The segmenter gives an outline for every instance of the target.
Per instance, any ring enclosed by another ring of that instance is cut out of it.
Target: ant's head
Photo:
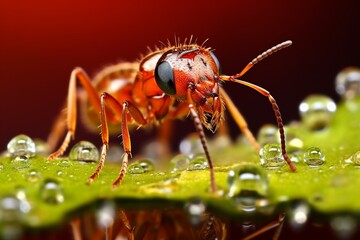
[[[220,67],[219,62],[213,52],[206,48],[195,45],[186,45],[179,47],[174,47],[163,53],[157,62],[155,69],[155,77],[157,85],[163,92],[176,98],[181,101],[186,100],[191,103],[196,107],[203,124],[210,129],[216,127],[222,117],[223,109],[219,94],[219,81]]]

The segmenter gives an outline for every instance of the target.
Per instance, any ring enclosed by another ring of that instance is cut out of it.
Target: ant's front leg
[[[67,122],[67,133],[60,147],[56,151],[49,155],[48,159],[53,159],[57,157],[65,152],[71,140],[75,134],[77,119],[77,95],[79,94],[76,89],[76,81],[79,80],[81,85],[85,90],[88,96],[90,102],[94,107],[97,111],[100,111],[100,101],[99,96],[96,90],[92,84],[89,78],[83,69],[79,68],[75,68],[71,73],[68,91],[67,104],[67,112],[61,112],[57,118],[49,135],[47,142],[51,150],[54,148],[63,132],[64,127],[63,123],[66,118]]]
[[[94,180],[100,173],[104,165],[105,160],[106,156],[106,151],[108,147],[109,134],[108,130],[107,117],[108,112],[105,109],[105,101],[111,109],[118,117],[121,113],[122,138],[123,140],[124,155],[122,157],[122,166],[118,178],[113,182],[113,187],[115,187],[121,183],[126,173],[127,166],[128,162],[128,157],[131,156],[131,141],[128,126],[128,113],[137,123],[144,126],[147,122],[138,108],[128,101],[123,101],[122,105],[113,97],[107,93],[102,93],[100,98],[101,118],[101,130],[102,144],[103,142],[100,160],[97,168],[94,173],[90,176],[88,180],[88,184],[94,181]]]

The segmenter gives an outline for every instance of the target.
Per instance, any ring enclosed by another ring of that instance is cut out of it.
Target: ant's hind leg
[[[100,111],[100,100],[98,94],[95,89],[92,85],[89,78],[83,69],[79,68],[75,68],[72,72],[70,77],[70,81],[68,90],[67,105],[67,109],[65,112],[61,112],[58,117],[53,126],[51,133],[50,133],[47,141],[51,150],[52,150],[57,143],[59,139],[59,137],[64,131],[65,124],[63,124],[66,118],[67,126],[67,133],[60,147],[56,151],[49,155],[48,159],[53,159],[57,157],[65,152],[72,138],[74,137],[75,133],[77,118],[77,98],[78,92],[76,89],[76,80],[79,80],[81,85],[85,90],[89,98],[90,103],[93,105],[96,110]]]

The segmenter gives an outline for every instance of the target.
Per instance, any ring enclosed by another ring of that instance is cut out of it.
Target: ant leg
[[[225,90],[221,88],[220,93],[223,98],[224,101],[226,106],[242,132],[253,146],[257,151],[260,151],[260,147],[251,131],[250,131],[244,118],[231,99],[225,91]]]
[[[244,85],[253,89],[262,94],[263,96],[267,97],[272,106],[273,110],[275,114],[278,127],[280,135],[280,139],[282,151],[282,154],[285,160],[292,171],[295,172],[296,168],[287,155],[286,149],[285,136],[282,118],[281,119],[281,114],[278,106],[275,100],[270,93],[270,92],[265,89],[251,83],[245,81],[239,80],[234,78],[234,76],[226,76],[224,75],[219,77],[221,80],[235,82]]]
[[[118,217],[121,221],[121,226],[122,224],[125,228],[125,230],[127,233],[128,240],[134,240],[135,236],[134,235],[134,227],[132,227],[128,218],[126,214],[123,210],[120,210],[118,214]],[[121,230],[120,229],[118,236],[114,239],[121,239]]]
[[[124,177],[125,176],[128,162],[128,157],[131,156],[131,141],[129,133],[128,124],[128,112],[131,116],[138,124],[142,125],[146,124],[146,121],[139,109],[129,102],[125,100],[121,105],[115,98],[105,92],[100,95],[101,123],[102,148],[101,155],[98,166],[94,173],[90,176],[88,180],[88,184],[94,181],[94,180],[99,174],[103,168],[106,156],[106,151],[108,147],[109,131],[108,133],[107,116],[108,113],[105,109],[105,102],[108,103],[109,107],[113,110],[115,115],[121,115],[122,123],[121,121],[122,129],[122,134],[124,153],[122,157],[122,165],[120,173],[118,177],[113,184],[113,188],[120,184]]]
[[[242,239],[243,240],[249,240],[254,238],[265,232],[266,232],[274,228],[277,228],[274,235],[272,239],[274,240],[278,240],[282,229],[285,217],[285,215],[284,213],[280,213],[278,219],[270,223],[253,233]]]
[[[216,191],[216,187],[215,176],[213,166],[210,155],[208,149],[206,139],[204,132],[203,127],[200,120],[199,116],[195,109],[194,105],[191,103],[187,106],[190,108],[190,112],[193,118],[196,130],[200,138],[201,143],[203,147],[208,163],[210,171],[210,177],[211,187],[211,191],[214,192]]]
[[[49,155],[48,159],[53,159],[64,153],[68,146],[71,139],[74,137],[75,133],[77,118],[77,108],[76,104],[77,98],[78,93],[76,89],[76,80],[79,80],[82,86],[85,90],[88,95],[90,102],[94,106],[96,110],[100,111],[100,101],[98,95],[89,78],[83,69],[79,68],[75,68],[72,72],[70,77],[70,81],[68,90],[67,105],[67,109],[66,113],[61,113],[57,119],[49,136],[48,142],[52,148],[55,145],[58,138],[57,134],[62,132],[62,123],[67,117],[67,132],[66,136],[61,145],[56,151]],[[55,136],[56,140],[50,139],[54,137]]]

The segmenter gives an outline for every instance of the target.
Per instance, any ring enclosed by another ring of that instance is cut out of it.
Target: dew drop
[[[270,143],[272,144],[267,144],[263,147],[261,148],[260,153],[260,164],[264,167],[268,169],[277,169],[285,165],[285,161],[283,157],[281,148],[280,144],[276,143]]]
[[[189,165],[189,170],[204,170],[208,168],[208,162],[206,158],[205,154],[201,153],[199,154],[194,155],[192,159],[190,160]]]
[[[19,155],[21,156],[18,156],[11,160],[12,167],[17,170],[25,169],[30,167],[30,161],[28,157],[24,155]]]
[[[356,166],[360,166],[360,151],[358,151],[351,156],[351,160]]]
[[[99,160],[99,152],[95,145],[90,142],[86,141],[80,141],[80,142],[74,145],[69,154],[69,159],[74,161],[87,162],[98,162]]]
[[[58,182],[56,180],[48,179],[43,183],[40,192],[42,200],[49,204],[56,205],[64,202],[64,197],[62,189]]]
[[[279,140],[277,133],[278,133],[278,130],[276,126],[271,124],[264,124],[260,129],[257,136],[257,140],[260,145],[260,146],[264,146],[264,145],[276,142],[280,141]]]
[[[27,199],[25,189],[22,187],[17,187],[16,190],[16,197],[19,201],[19,210],[23,213],[27,213],[31,210],[31,206]]]
[[[30,170],[28,174],[28,178],[27,176],[28,181],[34,183],[32,182],[36,182],[40,180],[41,179],[41,175],[38,171],[33,169],[34,170]]]
[[[245,212],[254,212],[258,208],[264,207],[268,205],[267,197],[269,188],[268,178],[264,170],[254,165],[241,165],[230,171],[228,175],[227,182],[229,190],[228,195],[229,197],[233,198],[239,209]]]
[[[204,203],[199,199],[191,199],[185,206],[185,210],[189,217],[192,225],[197,226],[201,223],[202,223],[205,218],[205,213],[206,207]]]
[[[201,142],[198,135],[196,134],[190,134],[190,135],[183,139],[180,143],[179,147],[180,153],[187,155],[191,157],[195,155],[196,154],[201,153],[203,152],[203,148],[201,144]]]
[[[240,165],[230,171],[227,179],[227,183],[229,190],[228,196],[233,197],[250,194],[256,196],[268,196],[269,185],[267,176],[264,170],[254,165]]]
[[[360,68],[356,67],[347,67],[338,73],[335,80],[336,90],[339,95],[343,98],[349,100],[350,100],[359,95],[360,91]]]
[[[304,161],[307,165],[311,167],[315,167],[323,165],[325,162],[325,156],[319,147],[309,147],[304,153],[304,158],[303,156]]]
[[[190,164],[190,160],[188,156],[183,154],[179,154],[177,155],[171,159],[170,164],[170,171],[172,172],[176,172],[186,170],[188,170]]]
[[[20,239],[21,231],[21,224],[20,220],[22,216],[22,212],[20,210],[20,200],[13,196],[5,196],[0,199],[0,219],[1,225],[0,238],[3,239]]]
[[[35,144],[33,140],[29,137],[25,135],[18,135],[10,140],[7,146],[7,150],[11,157],[14,158],[21,156],[23,156],[27,158],[32,158],[35,154]]]
[[[128,166],[128,172],[131,174],[140,174],[152,171],[154,171],[154,164],[149,160],[148,160],[142,159],[144,160],[139,160],[134,162]]]
[[[71,161],[64,159],[63,159],[59,161],[57,165],[61,167],[66,168],[73,166],[72,165]]]
[[[302,121],[309,129],[314,130],[319,130],[324,128],[330,124],[333,114],[336,110],[336,105],[334,101],[330,98],[324,95],[311,95],[304,99],[299,106],[299,110]]]

